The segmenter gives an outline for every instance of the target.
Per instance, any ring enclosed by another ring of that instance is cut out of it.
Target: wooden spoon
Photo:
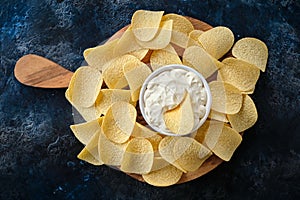
[[[74,73],[49,60],[40,56],[30,54],[24,56],[17,61],[15,68],[15,77],[22,83],[29,86],[44,88],[64,88],[68,87],[69,82],[73,74]],[[221,159],[214,155],[205,161],[205,162],[199,169],[193,172],[189,172],[184,174],[183,175],[178,183],[184,183],[195,179],[211,171],[223,162]],[[211,29],[213,27],[206,23],[196,19],[189,17],[187,17],[192,23],[196,29],[204,31]],[[118,38],[120,38],[125,31],[129,26],[125,26],[113,35],[108,41]],[[127,174],[130,176],[140,181],[144,181],[141,175],[133,174]],[[183,49],[175,45],[176,52],[183,52]]]

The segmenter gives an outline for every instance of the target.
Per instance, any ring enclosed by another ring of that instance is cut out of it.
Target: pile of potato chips
[[[122,171],[131,174],[140,174],[145,182],[155,186],[168,186],[176,183],[186,174],[197,171],[210,156],[215,155],[228,162],[242,140],[240,133],[253,126],[257,119],[257,111],[254,103],[249,94],[253,93],[261,71],[265,71],[268,55],[267,46],[261,41],[254,38],[243,38],[234,43],[234,35],[230,29],[220,26],[206,31],[195,29],[197,22],[192,23],[188,18],[175,14],[166,14],[162,11],[152,11],[138,10],[134,14],[130,25],[122,35],[100,46],[85,50],[84,56],[88,66],[80,67],[74,74],[66,93],[66,98],[78,111],[87,122],[70,126],[78,141],[85,145],[78,158],[95,165],[105,165],[117,167]],[[152,71],[169,64],[183,64],[197,70],[208,80],[212,96],[212,106],[208,120],[195,132],[188,137],[172,136],[165,136],[148,128],[139,112],[138,103],[140,89],[144,81]]]

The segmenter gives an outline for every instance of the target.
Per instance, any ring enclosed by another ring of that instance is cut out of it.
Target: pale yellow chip
[[[194,126],[194,113],[193,111],[191,99],[189,94],[187,93],[184,99],[180,104],[180,105],[173,109],[165,112],[164,115],[164,119],[166,127],[172,132],[176,134],[186,134],[191,133],[192,130]]]
[[[158,34],[151,40],[149,41],[141,41],[137,40],[137,42],[142,48],[146,48],[154,50],[157,49],[162,49],[166,47],[170,42],[171,41],[172,29],[173,22],[172,20],[169,20],[161,22],[161,25],[160,25]]]
[[[131,98],[131,94],[129,90],[115,89],[102,89],[99,94],[95,104],[95,106],[98,112],[98,115],[105,115],[108,109],[113,103],[117,102],[122,101],[130,103]]]
[[[91,67],[85,66],[77,69],[75,73],[73,75],[69,85],[69,96],[72,102],[76,105],[83,107],[88,107],[92,106],[95,102],[98,95],[101,89],[102,83],[103,81],[101,73],[97,70]]]
[[[96,49],[96,47],[92,47],[94,48],[89,48],[84,50],[83,54],[84,58],[88,56],[89,53]]]
[[[120,166],[121,171],[128,173],[145,174],[150,172],[153,164],[154,154],[153,150],[152,145],[147,139],[141,138],[133,138],[129,142],[125,152],[121,164],[121,168]]]
[[[166,160],[161,157],[154,157],[153,164],[151,170],[151,171],[155,171],[163,168],[167,166],[168,165],[170,165],[170,163],[166,161]]]
[[[71,125],[70,127],[75,136],[82,144],[86,145],[90,140],[96,132],[100,130],[103,119],[103,117],[100,117],[100,118],[90,121],[79,124]]]
[[[142,176],[145,181],[149,184],[154,186],[163,187],[169,186],[177,183],[180,179],[183,173],[182,171],[171,165],[168,165],[156,171],[153,171],[147,174],[143,174]]]
[[[138,10],[133,14],[131,22],[132,28],[133,33],[138,40],[143,41],[149,41],[153,39],[157,33],[159,28],[164,11],[152,11],[142,10]]]
[[[191,138],[193,138],[200,143],[203,144],[203,143],[205,136],[206,133],[210,125],[211,121],[212,120],[207,119],[198,130],[191,134]]]
[[[187,18],[180,15],[171,13],[172,14],[167,14],[162,17],[163,22],[164,21],[169,20],[173,20],[173,28],[172,33],[171,42],[183,48],[185,48],[187,47],[188,37],[189,33],[194,30],[194,28],[192,24]]]
[[[141,50],[136,50],[129,53],[129,54],[134,56],[140,60],[143,60],[149,51],[149,49],[139,49]]]
[[[129,103],[121,101],[113,104],[111,106],[107,111],[106,115],[105,115],[103,120],[102,127],[103,131],[107,138],[116,143],[122,143],[126,142],[129,138],[130,137],[135,125],[137,113],[135,107]]]
[[[214,110],[211,110],[208,116],[209,119],[215,120],[223,122],[228,122],[228,120],[226,114],[218,112]]]
[[[207,52],[215,58],[218,59],[225,55],[231,48],[234,42],[234,37],[233,33],[229,28],[221,26],[219,26],[211,29],[207,31],[200,35],[198,39],[201,44]]]
[[[149,67],[141,61],[137,60],[138,61],[128,62],[123,65],[123,69],[125,77],[129,85],[130,90],[131,94],[131,100],[135,102],[138,101],[140,92],[140,90],[145,80],[151,73],[151,71]]]
[[[159,153],[163,159],[164,159],[171,164],[183,172],[186,173],[187,171],[182,168],[177,162],[174,156],[174,155],[173,151],[175,142],[180,138],[178,137],[165,136],[160,142],[158,147]]]
[[[77,157],[80,159],[90,163],[94,165],[100,165],[104,164],[99,154],[98,147],[98,142],[100,135],[101,131],[100,130],[95,133],[87,144],[84,148],[79,154]]]
[[[188,47],[184,52],[183,57],[183,64],[185,65],[193,68],[199,72],[206,78],[210,77],[212,74],[216,72],[218,68],[213,59],[204,49],[198,46],[190,46],[192,47]]]
[[[211,109],[212,109],[218,112],[229,114],[233,114],[237,113],[240,109],[242,105],[242,95],[240,91],[237,88],[230,84],[225,82],[215,81],[213,81],[209,83],[212,98],[212,102]]]
[[[234,129],[239,132],[245,131],[247,129],[251,127],[256,123],[258,116],[257,112],[256,107],[252,99],[248,95],[244,95],[243,99],[243,103],[241,108],[239,112],[233,115],[228,115],[228,118],[230,123],[233,128]]]
[[[243,38],[237,41],[233,47],[232,49],[232,53],[235,57],[250,63],[258,67],[261,71],[265,71],[268,58],[268,49],[265,43],[258,39],[254,38],[246,37],[248,38]]]
[[[199,30],[194,30],[189,33],[187,47],[194,46],[199,46],[203,48],[201,44],[198,40],[199,36],[205,31]]]
[[[228,161],[230,160],[234,152],[240,144],[242,140],[242,138],[240,134],[236,131],[223,123],[222,128],[220,128],[220,124],[212,124],[208,130],[205,136],[205,143],[210,150],[220,158],[223,160]]]
[[[158,146],[162,138],[157,132],[153,131],[145,126],[137,122],[136,123],[133,130],[132,135],[133,137],[138,138],[144,138],[148,140],[152,145],[154,151],[156,151],[158,150]]]
[[[197,170],[205,161],[208,158],[212,155],[211,151],[204,146],[202,145],[194,139],[189,137],[181,137],[175,142],[173,151],[175,159],[176,159],[178,164],[185,170],[188,171],[192,171],[190,172]]]
[[[86,52],[83,53],[85,59],[89,66],[90,66],[94,67],[100,71],[101,71],[103,66],[108,62],[116,57],[116,56],[114,53],[114,49],[118,41],[118,39],[111,41],[104,44],[96,47],[91,50],[92,49],[87,49]]]
[[[125,150],[128,144],[128,142],[122,143],[124,144],[115,143],[108,139],[104,134],[102,130],[101,130],[99,139],[98,144],[98,151],[102,160],[104,164],[114,166],[120,166],[125,152]]]
[[[177,54],[174,48],[169,44],[168,46],[163,49],[158,50],[154,50],[151,55],[150,60],[150,64],[153,71],[163,66],[173,64],[182,64],[181,60]]]
[[[258,79],[260,74],[260,70],[255,66],[253,65],[238,59],[234,58],[230,57],[232,58],[227,58],[222,61],[225,65],[221,68],[219,70],[219,74],[223,81],[229,83],[233,85],[241,91],[245,92],[250,90],[255,87],[255,85]]]

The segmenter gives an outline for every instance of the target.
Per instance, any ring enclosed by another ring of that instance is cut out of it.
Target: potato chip
[[[243,60],[252,64],[258,67],[261,71],[265,71],[268,58],[268,49],[264,42],[255,38],[254,38],[246,37],[248,38],[243,38],[237,41],[234,46],[233,45],[232,52],[233,56],[239,59]]]
[[[187,47],[194,46],[199,46],[203,48],[201,44],[198,40],[199,36],[204,32],[201,30],[194,30],[190,32],[188,38]]]
[[[88,56],[89,53],[96,49],[94,46],[93,48],[89,48],[84,50],[83,54],[84,58]]]
[[[125,150],[128,144],[128,142],[121,144],[112,142],[112,141],[107,138],[104,134],[102,130],[101,129],[98,144],[98,151],[102,160],[104,164],[114,166],[120,166],[125,152]]]
[[[258,79],[260,74],[260,70],[256,67],[253,65],[238,59],[232,58],[226,58],[221,62],[225,64],[221,69],[220,67],[219,73],[223,81],[229,83],[233,85],[241,91],[248,91],[255,87],[255,85]]]
[[[136,38],[140,41],[149,41],[153,39],[157,33],[159,28],[164,11],[154,11],[138,10],[133,14],[131,22],[132,28],[132,30]]]
[[[91,67],[79,67],[73,75],[69,86],[69,96],[72,102],[76,105],[83,107],[89,107],[93,105],[100,91],[102,84],[103,81],[101,73],[97,70]]]
[[[133,131],[136,120],[137,113],[135,107],[130,104],[129,103],[120,101],[113,104],[111,106],[107,111],[106,115],[105,115],[103,120],[102,127],[103,131],[107,138],[116,143],[123,143],[127,141],[131,135],[132,131]]]
[[[172,33],[171,42],[183,48],[186,48],[187,46],[188,39],[188,35],[192,30],[193,32],[194,28],[191,22],[186,18],[180,15],[171,13],[172,14],[167,14],[162,17],[163,22],[164,21],[169,20],[173,20],[173,28]]]
[[[205,140],[204,142],[208,148],[212,150],[213,153],[223,160],[228,161],[229,161],[237,147],[239,146],[242,140],[242,138],[240,134],[233,129],[223,123],[216,123],[211,125],[207,132],[205,136]]]
[[[177,162],[184,170],[189,171],[194,171],[198,169],[204,162],[206,159],[212,155],[211,151],[192,138],[186,137],[181,137],[175,142],[173,151],[174,155],[175,158]]]
[[[212,109],[218,112],[229,114],[233,114],[237,113],[240,109],[242,105],[242,95],[240,91],[237,88],[230,84],[225,82],[215,81],[213,81],[209,83],[209,85],[212,97],[212,102],[211,109]]]
[[[100,165],[104,164],[103,161],[102,161],[98,151],[98,142],[100,134],[100,130],[95,133],[87,144],[84,148],[79,154],[77,157],[80,159],[95,165]]]
[[[217,71],[217,67],[212,58],[204,49],[198,46],[190,46],[192,47],[188,47],[184,52],[183,57],[183,64],[187,66],[189,66],[195,69],[199,72],[206,78],[207,78]]]
[[[125,77],[129,85],[130,90],[131,94],[131,100],[135,102],[139,99],[139,96],[140,90],[145,80],[151,73],[151,71],[149,67],[145,64],[144,63],[137,60],[137,61],[125,63],[123,66],[123,70],[125,75]]]
[[[149,184],[155,186],[164,187],[172,185],[177,183],[180,179],[183,173],[178,169],[175,167],[171,165],[168,165],[156,171],[153,171],[147,174],[143,174],[142,176],[145,181]]]
[[[211,110],[209,115],[208,118],[211,119],[223,122],[228,122],[228,120],[226,114],[222,113],[212,110]]]
[[[129,103],[131,99],[131,94],[129,90],[115,89],[102,89],[99,94],[95,104],[96,110],[97,108],[98,115],[105,115],[108,109],[113,103],[121,101],[127,102]]]
[[[91,121],[85,122],[80,124],[72,125],[70,127],[75,136],[82,144],[86,145],[97,131],[101,128],[102,120],[103,122],[103,117],[101,117],[99,118]]]
[[[115,58],[114,49],[118,41],[118,39],[111,41],[104,44],[96,47],[92,50],[88,49],[86,51],[88,52],[84,52],[83,55],[87,55],[84,57],[89,66],[95,67],[97,70],[102,71],[102,68],[106,63]]]
[[[172,27],[173,21],[171,20],[166,20],[168,21],[161,22],[161,23],[158,34],[152,40],[148,41],[141,41],[137,40],[137,42],[141,47],[151,49],[160,49],[164,48],[170,43],[171,39],[172,31]]]
[[[132,134],[132,136],[138,138],[144,138],[148,140],[152,145],[154,151],[157,151],[158,149],[159,142],[161,141],[162,137],[156,132],[155,132],[148,128],[137,122],[136,121]]]
[[[129,53],[129,54],[134,56],[140,60],[143,60],[149,51],[149,49],[141,49],[139,50],[134,51],[130,52]]]
[[[219,26],[211,29],[207,31],[200,35],[198,39],[201,44],[207,52],[215,58],[218,59],[225,55],[231,48],[234,42],[234,36],[232,32],[229,28],[221,26]]]
[[[198,142],[202,144],[204,140],[205,136],[206,133],[210,125],[211,122],[212,121],[207,119],[202,125],[203,126],[200,126],[198,130],[191,134],[191,138],[193,138]]]
[[[160,142],[158,147],[159,153],[163,159],[164,159],[171,164],[182,171],[182,172],[186,173],[187,171],[182,168],[177,162],[174,156],[174,155],[173,151],[175,142],[180,138],[178,137],[165,136]]]
[[[231,125],[233,129],[239,132],[245,131],[247,129],[253,126],[257,120],[258,116],[256,108],[254,103],[250,96],[246,95],[244,95],[243,99],[243,103],[241,108],[239,112],[235,114],[231,115],[228,115],[228,118]]]
[[[152,167],[154,156],[153,149],[151,144],[147,139],[141,138],[133,138],[129,142],[125,152],[122,160],[120,169],[123,171],[128,173],[145,174],[150,172]]]
[[[166,160],[161,157],[154,157],[153,164],[151,170],[151,171],[155,171],[163,168],[167,166],[168,165],[170,165],[170,163],[166,161]]]
[[[164,119],[166,127],[171,131],[176,134],[187,134],[191,132],[194,126],[194,114],[190,97],[191,96],[187,93],[184,99],[179,106],[171,110],[166,111],[164,114]]]

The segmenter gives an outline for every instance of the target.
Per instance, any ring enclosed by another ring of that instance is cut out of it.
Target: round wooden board
[[[202,176],[206,174],[214,169],[224,161],[214,155],[211,156],[211,157],[207,159],[199,169],[193,172],[184,173],[181,178],[177,184],[184,183],[193,180]],[[190,20],[193,25],[195,29],[199,30],[206,31],[212,28],[214,28],[213,27],[206,23],[197,19],[190,17],[185,17]],[[128,27],[128,25],[121,29],[112,36],[109,38],[107,42],[121,37]],[[140,181],[145,182],[142,176],[137,174],[130,174],[128,173],[129,176]],[[173,45],[173,46],[179,55],[185,50],[175,45]],[[149,61],[149,57],[147,57],[143,59],[144,63]]]

